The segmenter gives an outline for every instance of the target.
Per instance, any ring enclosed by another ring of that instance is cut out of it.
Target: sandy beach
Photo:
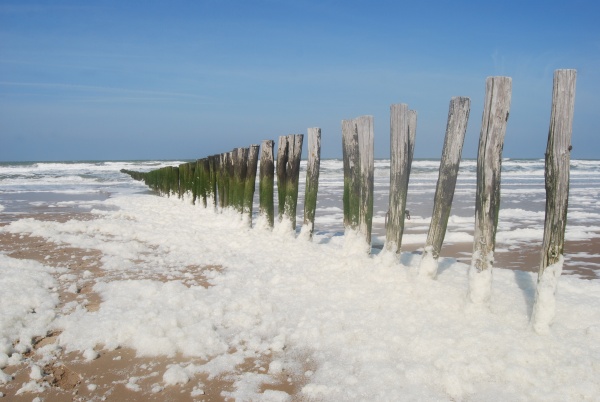
[[[32,396],[39,395],[43,401],[99,401],[103,400],[126,401],[189,401],[217,401],[230,400],[227,393],[233,391],[235,378],[231,374],[250,373],[263,374],[269,371],[269,364],[273,361],[267,356],[248,359],[237,366],[234,372],[213,377],[206,374],[198,374],[194,381],[182,381],[173,385],[164,385],[162,376],[172,364],[203,364],[207,361],[180,356],[139,357],[133,349],[122,347],[112,350],[100,349],[95,360],[87,360],[78,352],[67,352],[56,346],[57,352],[51,361],[42,361],[42,355],[36,353],[39,349],[57,344],[60,331],[51,331],[44,337],[34,339],[34,349],[26,353],[22,363],[4,368],[5,373],[13,377],[12,381],[0,386],[0,391],[7,400],[22,401],[31,401]],[[70,303],[75,302],[91,312],[97,311],[102,299],[91,287],[97,282],[122,279],[122,273],[115,274],[102,269],[101,254],[100,250],[78,248],[52,242],[38,236],[0,232],[0,252],[12,258],[33,260],[49,266],[67,268],[70,275],[75,275],[66,283],[60,280],[61,274],[56,279],[62,284],[58,291],[60,302],[56,310],[65,311]],[[565,274],[591,279],[597,277],[596,266],[600,265],[598,256],[591,258],[585,251],[600,248],[600,241],[566,242]],[[498,252],[495,266],[525,271],[536,271],[539,257],[539,248],[529,247],[510,252]],[[127,273],[127,278],[133,280],[147,279],[163,281],[193,279],[207,288],[211,284],[203,275],[207,268],[213,270],[221,267],[189,266],[175,275],[143,271]],[[269,382],[262,385],[260,392],[265,393],[283,391],[294,400],[302,400],[300,391],[305,381],[297,374],[281,372],[278,382]],[[92,219],[94,215],[87,213],[75,213],[68,209],[62,212],[48,212],[29,215],[12,216],[4,214],[4,222],[0,226],[6,226],[9,221],[29,218],[42,221],[66,222],[70,220],[85,221]],[[442,253],[442,257],[448,257],[469,264],[472,245],[468,243],[445,244]],[[42,376],[38,381],[43,391],[18,393],[22,386],[31,381],[31,366],[38,364],[42,370]],[[414,244],[404,247],[404,259],[409,258],[407,254],[420,255],[419,247]],[[72,283],[78,283],[77,289],[73,289]],[[203,384],[202,389],[197,386],[198,382]]]
[[[39,383],[44,391],[17,393],[23,385],[31,381],[30,367],[40,362],[41,356],[36,353],[41,348],[56,344],[60,332],[54,331],[34,340],[34,349],[26,353],[22,363],[5,368],[4,372],[13,377],[12,381],[0,386],[0,392],[6,400],[29,401],[36,395],[46,402],[77,401],[220,401],[231,400],[222,393],[232,391],[234,380],[227,374],[212,378],[205,374],[199,374],[196,382],[188,382],[167,386],[163,386],[162,375],[172,364],[199,364],[207,362],[178,355],[170,357],[139,357],[131,348],[119,348],[115,350],[98,350],[98,357],[88,362],[81,353],[60,351],[52,361],[41,364],[43,376]],[[0,232],[0,252],[12,258],[33,260],[54,267],[66,267],[71,275],[75,275],[74,282],[85,284],[73,292],[72,288],[60,287],[58,310],[64,309],[66,305],[75,301],[89,311],[97,311],[102,298],[90,288],[99,280],[112,280],[101,268],[101,254],[98,250],[75,248],[50,242],[41,237]],[[283,391],[291,395],[298,394],[301,383],[297,377],[283,373],[277,383],[265,383],[261,391],[268,394],[268,390]],[[51,213],[21,216],[21,219],[31,218],[38,220],[64,222],[70,220],[87,220],[93,217],[89,214]],[[236,373],[251,372],[259,374],[267,372],[270,362],[268,358],[249,359],[236,368]],[[138,275],[131,275],[129,279],[177,280],[182,278],[142,272]],[[210,286],[201,273],[206,267],[190,266],[186,273],[205,286]],[[205,385],[200,390],[196,385],[198,380]]]
[[[537,400],[560,401],[591,397],[600,393],[600,373],[596,368],[600,331],[598,279],[600,268],[600,207],[597,203],[594,164],[575,169],[580,178],[572,185],[563,270],[556,299],[556,318],[549,336],[539,336],[530,328],[542,236],[544,195],[535,161],[507,161],[506,187],[500,214],[490,303],[478,308],[468,303],[468,268],[472,254],[474,163],[467,160],[442,249],[437,281],[420,282],[414,276],[429,227],[436,173],[435,161],[417,161],[409,203],[411,219],[406,221],[400,261],[383,251],[389,164],[379,161],[371,256],[365,254],[352,236],[344,236],[340,160],[324,160],[313,242],[300,236],[302,196],[296,233],[279,224],[272,230],[261,225],[256,215],[251,229],[234,211],[205,209],[186,200],[152,195],[142,183],[130,181],[118,169],[168,165],[164,162],[31,164],[6,168],[4,186],[0,195],[0,305],[0,399],[31,401],[161,400],[186,401],[254,400],[275,401],[322,400]]]

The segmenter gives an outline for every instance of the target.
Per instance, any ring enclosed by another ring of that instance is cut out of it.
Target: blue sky
[[[553,70],[560,68],[578,69],[572,158],[600,158],[600,4],[596,1],[398,1],[267,0],[247,1],[22,1],[0,0],[0,161],[29,160],[178,159],[198,158],[292,133],[305,133],[308,127],[322,127],[322,157],[341,157],[341,120],[368,114],[375,116],[375,157],[389,157],[389,106],[394,103],[406,103],[418,112],[415,157],[440,158],[451,96],[470,96],[472,104],[463,157],[476,157],[486,77],[502,74],[513,78],[512,102],[503,156],[517,158],[543,158],[549,125]]]

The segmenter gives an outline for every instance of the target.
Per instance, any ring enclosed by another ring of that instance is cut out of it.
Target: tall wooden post
[[[289,149],[288,136],[279,136],[277,155],[276,171],[277,177],[278,208],[278,222],[282,221],[285,209],[285,202],[287,187],[287,183],[286,168]]]
[[[453,97],[450,102],[446,131],[434,200],[433,212],[426,242],[419,269],[419,275],[433,278],[437,275],[439,254],[441,250],[446,231],[454,194],[465,136],[470,110],[470,99],[465,97]]]
[[[234,160],[236,153],[235,149],[227,153],[227,159],[226,157],[227,167],[226,165],[228,191],[227,204],[228,207],[236,207],[236,193],[235,170]]]
[[[246,176],[244,196],[243,210],[248,221],[248,225],[252,227],[252,215],[256,176],[258,161],[259,145],[251,145],[248,149]]]
[[[204,169],[204,159],[198,159],[195,163],[193,186],[194,188],[194,202],[201,200],[203,206],[206,206],[206,179],[207,181],[206,173]]]
[[[263,140],[262,145],[260,164],[259,187],[259,214],[267,220],[269,227],[273,228],[274,222],[274,156],[273,152],[274,148],[274,140]]]
[[[243,213],[244,198],[248,163],[248,148],[236,148],[233,152],[233,207],[241,213]]]
[[[304,215],[304,226],[308,232],[308,237],[311,238],[314,230],[314,224],[317,202],[318,184],[320,164],[321,128],[308,128],[308,155],[305,190]]]
[[[345,228],[356,231],[363,235],[370,251],[373,208],[374,164],[374,133],[372,116],[362,116],[355,119],[342,121],[342,138],[344,161],[344,220]]]
[[[477,182],[475,212],[474,246],[471,265],[469,269],[469,298],[474,303],[482,303],[488,301],[491,295],[492,275],[492,269],[494,260],[495,240],[500,202],[500,181],[502,152],[510,106],[512,81],[510,77],[487,77],[486,82],[486,93],[478,151],[477,168]]]
[[[226,191],[225,190],[225,162],[226,154],[222,153],[215,157],[215,164],[217,176],[217,186],[218,202],[219,208],[223,209],[225,206]]]
[[[414,153],[415,143],[416,137],[417,115],[417,111],[413,110],[408,110],[408,118],[409,122],[408,126],[409,146],[409,156],[408,171],[409,177],[412,168],[412,164]]]
[[[192,193],[192,203],[195,203],[195,197],[193,194],[193,183],[194,173],[196,165],[195,163],[184,163],[179,165],[180,181],[179,192],[178,197],[183,198],[188,193]]]
[[[210,199],[212,207],[216,209],[217,203],[217,191],[218,159],[218,155],[213,155],[208,157],[209,166],[210,182]]]
[[[278,213],[280,222],[286,217],[290,220],[292,230],[296,228],[296,217],[300,166],[303,138],[301,133],[296,135],[290,135],[279,138],[279,146],[277,158],[278,191],[279,199],[279,209]]]
[[[202,202],[204,207],[207,208],[207,201],[210,196],[211,189],[210,174],[210,164],[208,158],[204,158],[199,160],[204,180],[203,179],[202,197]]]
[[[570,168],[570,159],[572,128],[574,110],[576,79],[576,70],[571,69],[555,70],[554,76],[551,118],[545,160],[545,173],[546,203],[544,233],[541,254],[541,259],[537,283],[536,296],[532,316],[532,324],[535,331],[539,333],[547,332],[555,314],[555,294],[559,277],[562,273],[564,241],[567,217]]]
[[[404,223],[409,176],[410,164],[410,150],[411,152],[409,133],[409,116],[407,104],[393,104],[390,109],[390,182],[388,215],[387,220],[385,250],[392,253],[400,254]]]
[[[343,200],[344,220],[344,227],[354,230],[358,228],[359,219],[360,191],[359,173],[360,165],[358,141],[358,134],[354,120],[342,120],[342,127],[343,164],[344,178]]]

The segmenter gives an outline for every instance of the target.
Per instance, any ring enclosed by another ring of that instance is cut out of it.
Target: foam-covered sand
[[[548,335],[537,335],[529,325],[537,276],[530,272],[501,269],[500,256],[517,253],[508,249],[498,253],[490,305],[476,306],[467,301],[467,264],[442,257],[437,280],[416,280],[413,274],[421,255],[405,252],[399,262],[382,255],[368,256],[357,251],[347,236],[317,234],[312,244],[277,226],[273,232],[247,228],[235,213],[207,211],[176,199],[142,195],[129,195],[103,201],[104,208],[92,211],[92,218],[57,221],[24,218],[0,228],[0,235],[7,239],[1,259],[0,392],[32,400],[33,395],[62,397],[78,390],[83,400],[98,400],[119,391],[128,398],[161,399],[179,395],[183,400],[225,398],[245,400],[543,400],[594,400],[600,393],[600,282],[567,275],[560,277],[556,302],[556,317]],[[90,373],[99,365],[124,361],[130,361],[131,371],[123,378],[111,380]],[[17,239],[52,244],[45,257],[18,256]],[[90,374],[69,390],[47,385],[59,376],[68,384],[69,375],[59,373],[61,365],[71,371]],[[597,264],[593,251],[582,245],[576,254]],[[62,261],[51,260],[59,251],[64,250]],[[35,342],[47,335],[48,339],[36,349]],[[87,367],[78,371],[68,367]]]

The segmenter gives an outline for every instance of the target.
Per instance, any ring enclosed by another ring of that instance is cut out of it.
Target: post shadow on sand
[[[513,274],[515,278],[517,284],[521,290],[526,303],[527,307],[528,318],[531,318],[532,311],[535,298],[536,282],[534,279],[534,273],[525,271],[513,270]]]

